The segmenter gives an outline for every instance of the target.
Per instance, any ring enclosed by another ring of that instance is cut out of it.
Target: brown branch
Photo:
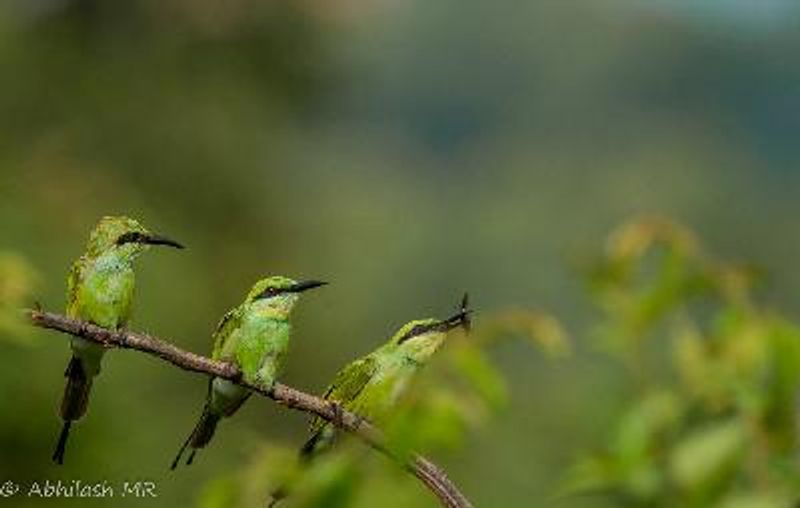
[[[181,349],[168,342],[146,334],[125,330],[111,330],[61,315],[37,310],[25,310],[33,326],[55,330],[96,342],[110,348],[132,349],[156,356],[182,369],[226,379],[257,392],[289,408],[314,414],[357,436],[374,448],[397,459],[384,445],[383,435],[380,431],[364,419],[325,400],[277,382],[271,390],[266,390],[244,380],[236,366],[230,363],[213,360]],[[472,508],[471,503],[448,478],[444,471],[424,457],[414,454],[405,463],[406,469],[410,471],[434,493],[442,505],[448,508]]]

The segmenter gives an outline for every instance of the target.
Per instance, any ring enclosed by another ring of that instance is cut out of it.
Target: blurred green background
[[[693,227],[713,252],[756,263],[769,275],[758,296],[789,314],[797,313],[799,236],[800,88],[800,7],[788,0],[735,1],[643,0],[509,2],[352,0],[283,2],[20,0],[0,3],[0,249],[24,257],[36,270],[34,298],[49,310],[61,310],[68,265],[81,253],[90,227],[104,214],[128,214],[188,245],[186,252],[154,252],[140,260],[134,328],[158,333],[193,351],[206,353],[216,321],[262,275],[276,273],[329,280],[332,285],[302,301],[284,381],[317,393],[344,362],[374,347],[409,318],[450,313],[464,289],[470,290],[478,315],[520,306],[548,310],[563,320],[575,340],[573,358],[554,362],[522,342],[502,342],[489,353],[507,380],[511,403],[462,448],[434,455],[478,506],[615,506],[602,496],[551,500],[555,485],[582,452],[602,447],[619,411],[631,401],[631,386],[588,337],[597,312],[586,292],[582,267],[600,252],[609,229],[634,215],[658,213]],[[130,351],[108,355],[87,417],[73,438],[64,468],[48,460],[59,428],[56,412],[68,353],[67,341],[38,330],[25,338],[0,342],[0,481],[149,479],[159,483],[157,500],[92,500],[96,506],[169,506],[195,503],[205,482],[239,467],[263,440],[295,447],[305,438],[305,418],[268,403],[251,403],[222,427],[218,441],[190,468],[169,475],[168,464],[200,409],[206,381]],[[11,498],[0,503],[22,507],[88,503]],[[435,504],[423,493],[416,502]]]

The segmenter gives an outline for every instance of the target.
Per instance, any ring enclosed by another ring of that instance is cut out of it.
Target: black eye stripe
[[[115,243],[119,246],[127,243],[138,242],[142,240],[143,236],[140,232],[131,231],[133,232],[127,232],[118,237]]]
[[[286,288],[282,288],[268,287],[258,295],[257,299],[261,299],[268,298],[287,292],[289,290]]]
[[[421,335],[426,332],[436,327],[437,323],[431,324],[422,324],[416,325],[403,336],[398,340],[398,345],[414,337]]]

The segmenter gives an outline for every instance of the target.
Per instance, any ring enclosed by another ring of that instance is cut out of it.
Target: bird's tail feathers
[[[191,447],[192,449],[186,461],[186,465],[190,465],[193,461],[197,449],[204,448],[211,440],[215,432],[220,416],[210,411],[208,405],[206,405],[200,418],[193,430],[182,445],[171,465],[172,471],[176,468],[187,448]]]
[[[60,410],[61,417],[65,420],[78,420],[85,414],[88,405],[88,401],[93,379],[87,375],[79,357],[73,355],[65,371],[64,375],[67,379],[67,381],[63,395]]]
[[[316,452],[321,440],[323,436],[323,430],[319,430],[312,435],[304,444],[301,448],[299,452],[299,456],[302,462],[306,463],[312,459]]]
[[[57,464],[62,465],[63,463],[66,446],[72,422],[72,420],[64,420],[60,434],[57,443],[55,450],[52,456],[52,460]]]
[[[73,355],[65,371],[64,375],[67,379],[60,406],[60,415],[64,422],[52,458],[57,464],[62,464],[72,422],[81,418],[86,412],[93,379],[87,375],[81,361],[77,356]]]

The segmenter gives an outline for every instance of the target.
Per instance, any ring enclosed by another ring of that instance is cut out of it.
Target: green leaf
[[[585,457],[576,462],[567,472],[559,483],[554,494],[554,499],[576,495],[603,491],[619,485],[621,477],[612,459],[605,457]]]
[[[479,348],[469,345],[464,345],[454,349],[451,357],[458,371],[478,393],[482,399],[489,404],[492,408],[497,409],[505,405],[508,399],[508,391],[502,375],[490,362]]]
[[[796,506],[796,499],[784,493],[764,492],[759,493],[747,492],[738,492],[725,498],[720,504],[720,508],[790,508]]]
[[[524,338],[541,349],[551,357],[563,357],[571,353],[571,347],[569,335],[560,321],[551,314],[531,309],[510,309],[483,316],[477,324],[472,334],[477,340],[493,341],[507,336]]]
[[[693,432],[675,447],[670,458],[670,473],[673,480],[680,488],[690,491],[706,491],[716,487],[719,482],[723,482],[737,468],[737,460],[744,451],[748,443],[746,429],[740,420],[734,419],[707,425]]]
[[[0,252],[0,338],[21,343],[29,343],[31,335],[31,328],[23,319],[21,309],[31,304],[30,299],[34,289],[38,282],[38,275],[32,266],[23,258],[16,254],[8,252]]]
[[[464,397],[449,389],[429,387],[424,394],[412,400],[410,404],[402,406],[393,417],[386,429],[387,440],[391,449],[401,456],[415,449],[423,451],[439,448],[455,448],[463,444],[464,436],[467,426],[467,422],[474,418],[474,409]]]

